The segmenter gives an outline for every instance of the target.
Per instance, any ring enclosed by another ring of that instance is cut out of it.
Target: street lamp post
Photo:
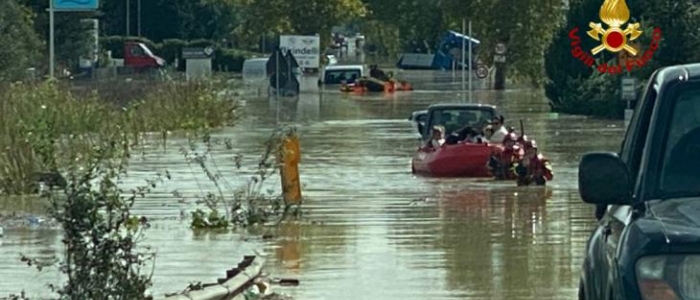
[[[55,33],[54,14],[55,14],[53,0],[49,0],[49,58],[49,78],[54,79],[55,69],[55,36],[54,38]]]
[[[130,0],[125,0],[126,2],[126,35],[127,37],[130,36]]]
[[[137,0],[137,32],[139,37],[141,37],[141,0]]]

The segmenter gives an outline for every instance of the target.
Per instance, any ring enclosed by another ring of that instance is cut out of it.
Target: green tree
[[[536,85],[543,83],[544,67],[544,59],[543,54],[556,31],[561,25],[562,3],[557,0],[548,0],[544,1],[536,0],[509,1],[504,0],[482,1],[474,10],[477,14],[474,18],[480,26],[476,31],[482,43],[480,47],[481,58],[485,61],[491,62],[496,44],[500,42],[507,44],[507,63],[496,63],[495,89],[505,89],[505,77],[529,79]]]
[[[229,38],[237,20],[237,8],[231,0],[142,0],[140,21],[141,27],[141,35],[156,42],[166,39],[181,39],[185,40],[204,39],[220,40]],[[126,36],[126,0],[102,0],[101,10],[104,14],[103,21],[103,34],[110,36]],[[129,35],[138,36],[139,13],[138,1],[130,0],[130,28]]]
[[[89,31],[91,29],[88,24],[80,22],[83,19],[96,18],[96,13],[92,12],[59,12],[55,14],[55,50],[56,60],[58,64],[68,68],[76,67],[79,57],[83,55],[89,54],[92,49],[94,41]],[[41,40],[46,41],[45,46],[48,46],[49,37],[49,16],[46,10],[48,9],[48,1],[44,0],[19,0],[19,3],[29,7],[33,13],[34,21],[34,30],[39,36]],[[48,47],[43,52],[48,58]]]
[[[653,28],[659,28],[662,32],[662,40],[650,63],[636,74],[638,78],[648,78],[654,71],[660,67],[686,63],[696,61],[700,58],[697,50],[700,45],[700,34],[698,30],[700,26],[700,5],[690,0],[673,1],[655,0],[636,0],[629,2],[631,9],[639,7],[642,15],[638,19],[646,29],[643,44],[643,49],[648,48]]]
[[[0,49],[0,82],[19,80],[25,74],[25,70],[29,67],[39,65],[38,57],[40,57],[38,51],[40,43],[37,36],[32,28],[31,12],[27,8],[20,5],[14,0],[5,0],[0,2],[0,41],[3,45]]]
[[[563,95],[561,94],[566,88],[572,79],[589,78],[595,70],[588,67],[579,60],[572,56],[572,50],[571,41],[569,35],[571,30],[578,27],[577,35],[581,40],[581,48],[586,51],[600,44],[594,40],[587,37],[586,32],[589,28],[588,24],[597,18],[600,8],[600,1],[578,0],[571,0],[565,23],[558,31],[548,46],[544,58],[546,75],[549,80],[545,85],[545,93],[555,106],[559,104]]]
[[[330,44],[330,31],[333,26],[348,22],[364,16],[367,12],[364,3],[360,0],[318,0],[300,1],[268,0],[231,0],[240,10],[241,22],[237,25],[236,33],[243,43],[251,47],[258,43],[263,34],[320,34],[322,48]]]
[[[413,51],[416,45],[421,46],[427,45],[430,50],[436,49],[439,41],[449,27],[447,23],[446,11],[441,6],[444,1],[413,1],[391,0],[364,0],[370,13],[363,29],[369,43],[384,51],[386,55],[392,56],[401,51]]]
[[[569,31],[579,26],[578,35],[581,39],[583,51],[587,51],[600,44],[586,35],[590,22],[598,22],[602,0],[577,0],[571,1],[566,23],[549,45],[545,58],[546,72],[548,79],[545,89],[546,95],[550,100],[553,110],[562,112],[620,118],[623,114],[624,104],[619,98],[619,76],[601,74],[593,68],[589,68],[572,56]],[[640,69],[633,70],[631,75],[644,81],[652,72],[660,67],[690,62],[700,58],[695,50],[700,44],[700,37],[696,29],[700,26],[700,14],[698,5],[691,1],[643,0],[626,0],[630,13],[630,22],[641,22],[643,34],[638,40],[644,52],[649,48],[654,28],[659,28],[663,33],[659,47],[647,65]],[[596,57],[597,64],[604,62],[614,65],[618,64],[617,55],[604,52]],[[603,81],[607,84],[601,85]]]
[[[481,60],[488,63],[492,61],[495,46],[499,41],[508,44],[507,63],[497,65],[496,88],[503,89],[506,77],[530,79],[535,84],[543,84],[544,67],[543,52],[554,34],[561,24],[562,5],[560,0],[524,0],[518,1],[496,0],[466,1],[456,0],[422,1],[381,0],[365,0],[371,12],[372,21],[367,28],[369,29],[377,23],[384,25],[394,26],[398,32],[399,41],[403,49],[414,41],[419,43],[426,41],[431,49],[435,49],[440,39],[447,30],[461,31],[462,20],[471,21],[474,37],[481,41],[479,51]],[[368,35],[368,43],[374,37]],[[383,33],[376,29],[371,32]],[[383,36],[375,39],[381,41]],[[393,40],[390,34],[388,40]]]

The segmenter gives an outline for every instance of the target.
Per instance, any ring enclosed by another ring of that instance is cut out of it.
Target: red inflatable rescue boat
[[[490,177],[492,176],[487,164],[492,153],[496,153],[500,154],[503,148],[499,145],[491,144],[477,144],[462,142],[452,145],[445,144],[436,149],[425,147],[420,148],[414,155],[412,162],[412,173],[430,176],[441,177]]]

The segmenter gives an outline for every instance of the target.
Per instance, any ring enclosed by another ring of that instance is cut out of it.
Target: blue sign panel
[[[99,0],[52,0],[54,4],[54,9],[59,10],[94,10],[98,9],[99,5]]]

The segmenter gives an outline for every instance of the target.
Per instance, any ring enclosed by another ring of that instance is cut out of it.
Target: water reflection
[[[130,177],[125,180],[127,186],[142,185],[146,178],[167,169],[173,178],[136,204],[135,213],[147,215],[154,222],[146,241],[159,249],[153,285],[157,295],[179,289],[194,281],[212,281],[237,262],[243,254],[262,247],[269,262],[269,272],[275,276],[300,278],[301,286],[282,290],[302,299],[569,299],[574,297],[586,238],[594,222],[592,207],[582,204],[576,190],[578,160],[583,152],[596,149],[615,150],[619,145],[623,131],[621,122],[551,114],[542,91],[526,90],[498,92],[478,90],[473,95],[477,102],[497,105],[511,125],[518,128],[518,120],[524,120],[527,135],[536,137],[542,150],[554,163],[555,179],[545,188],[516,188],[512,182],[494,182],[487,180],[421,178],[410,175],[410,159],[418,144],[415,128],[406,119],[412,112],[438,102],[458,102],[467,99],[459,90],[461,83],[452,79],[449,72],[415,72],[401,72],[418,90],[411,93],[361,95],[345,94],[332,90],[319,92],[307,91],[296,98],[276,99],[251,97],[246,99],[249,116],[238,126],[217,131],[213,137],[231,139],[235,153],[243,153],[244,165],[254,166],[272,129],[279,122],[299,124],[302,151],[301,178],[306,199],[303,219],[275,229],[265,228],[252,230],[250,235],[193,232],[179,216],[197,207],[193,202],[182,203],[172,196],[174,189],[190,198],[215,187],[199,169],[186,163],[179,151],[187,142],[183,137],[172,136],[165,149],[149,143],[144,155],[132,161]],[[41,296],[45,283],[59,280],[54,272],[51,278],[40,278],[16,260],[20,252],[48,257],[62,249],[54,231],[39,234],[37,230],[7,231],[0,249],[0,287],[0,296],[26,288]],[[218,170],[227,178],[227,188],[234,188],[250,176],[252,168],[236,170],[231,151],[214,150]],[[265,188],[279,190],[279,180],[274,176]],[[0,202],[0,212],[16,209]],[[271,234],[274,239],[262,240],[265,234]]]
[[[305,271],[310,270],[329,267],[338,262],[333,257],[333,256],[344,252],[348,247],[346,238],[349,228],[348,226],[340,223],[304,222],[293,222],[287,222],[282,226],[271,231],[276,240],[268,245],[268,249],[274,256],[273,263],[279,270],[275,275],[293,276],[295,278],[305,273]]]

